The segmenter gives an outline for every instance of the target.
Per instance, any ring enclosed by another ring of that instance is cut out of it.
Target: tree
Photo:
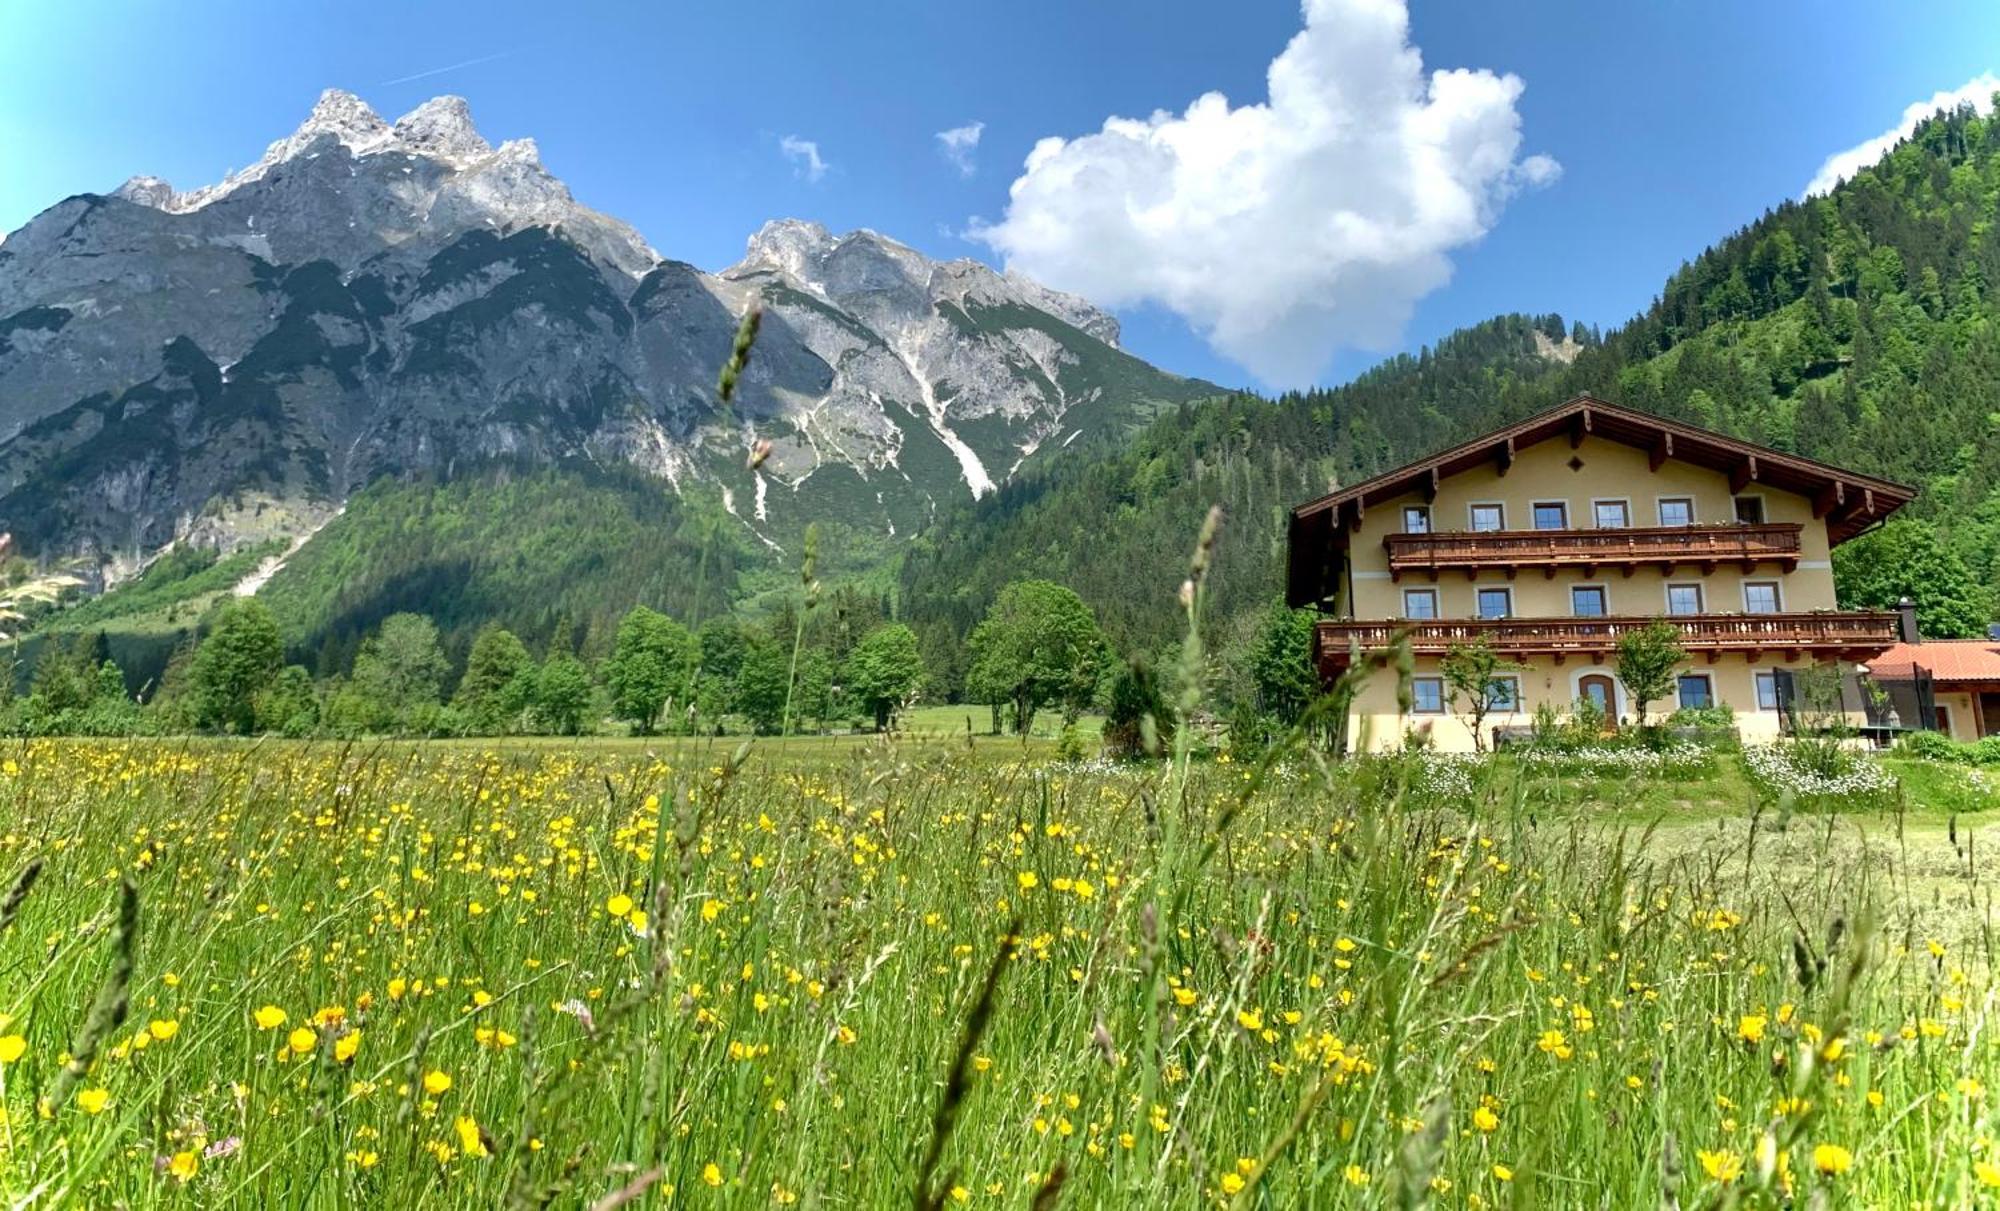
[[[923,678],[924,668],[915,633],[904,623],[888,623],[868,633],[849,656],[844,675],[846,692],[873,714],[877,731],[887,730],[895,714],[916,690]]]
[[[542,730],[559,735],[579,735],[585,731],[593,705],[595,688],[583,663],[567,650],[555,649],[535,674],[530,704],[531,713]]]
[[[731,705],[735,712],[745,716],[756,732],[766,734],[777,732],[783,724],[790,685],[790,654],[785,646],[773,640],[761,637],[747,645],[735,675]]]
[[[283,645],[275,619],[266,605],[254,598],[231,598],[216,614],[209,631],[197,649],[190,672],[190,688],[196,725],[248,734],[257,728],[255,697],[277,673],[283,662]]]
[[[496,624],[487,624],[474,639],[453,703],[474,730],[484,735],[511,731],[533,695],[535,666],[525,647],[513,633]]]
[[[1674,687],[1676,669],[1685,657],[1678,628],[1663,620],[1657,620],[1643,629],[1620,636],[1616,654],[1616,673],[1634,705],[1634,719],[1641,727],[1646,726],[1649,703],[1669,697]]]
[[[794,702],[793,714],[796,720],[812,719],[817,727],[821,729],[834,708],[834,684],[836,677],[836,663],[828,649],[815,647],[800,653],[793,692]]]
[[[1266,611],[1248,659],[1259,711],[1288,726],[1297,722],[1321,692],[1317,674],[1312,662],[1313,629],[1317,617],[1311,610],[1287,608],[1281,599],[1273,602]]]
[[[1174,718],[1150,665],[1142,659],[1136,658],[1118,668],[1110,683],[1103,736],[1105,743],[1116,757],[1129,758],[1159,753],[1174,737]]]
[[[1483,637],[1474,641],[1452,645],[1440,660],[1439,669],[1455,703],[1463,701],[1463,709],[1475,743],[1475,751],[1485,752],[1484,722],[1488,714],[1504,702],[1510,702],[1515,694],[1501,688],[1500,675],[1517,670],[1523,666],[1503,659]]]
[[[449,666],[440,647],[436,627],[427,617],[412,613],[397,613],[385,619],[377,633],[365,640],[356,658],[349,688],[359,699],[371,729],[427,730],[435,720],[442,683]]]
[[[1036,712],[1052,702],[1061,705],[1065,724],[1071,723],[1094,698],[1107,654],[1104,639],[1094,614],[1072,590],[1047,580],[1015,581],[1004,588],[969,640],[973,662],[967,686],[989,702],[1010,704],[1016,731],[1029,732]]]
[[[310,673],[302,666],[294,664],[283,668],[276,679],[256,696],[256,712],[259,730],[296,738],[309,735],[319,723],[319,705]]]
[[[1915,603],[1920,633],[1929,638],[1982,638],[1992,617],[1992,598],[1958,554],[1943,544],[1929,522],[1901,519],[1834,549],[1833,563],[1839,604],[1844,608],[1895,609],[1905,596]]]
[[[643,605],[628,611],[618,626],[613,652],[603,665],[604,678],[616,716],[631,721],[640,734],[652,732],[667,701],[684,688],[691,672],[696,649],[693,638],[679,623]]]

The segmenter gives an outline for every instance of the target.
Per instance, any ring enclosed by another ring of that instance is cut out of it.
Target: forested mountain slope
[[[2000,192],[2000,121],[1967,109],[1935,117],[1873,167],[1821,197],[1784,203],[1682,267],[1646,312],[1599,340],[1579,330],[1573,345],[1555,345],[1560,320],[1505,317],[1454,334],[1418,356],[1393,359],[1346,386],[1264,401],[1245,397],[1185,408],[1156,422],[1126,449],[1074,453],[988,499],[955,510],[908,555],[903,578],[904,608],[935,660],[945,664],[1000,583],[1020,575],[1045,575],[1074,585],[1130,650],[1165,644],[1182,625],[1173,593],[1204,510],[1220,502],[1230,515],[1217,575],[1217,628],[1225,632],[1279,592],[1284,512],[1291,504],[1583,392],[1921,487],[1911,517],[1931,526],[1989,589],[2000,568],[2000,240],[1993,223]]]

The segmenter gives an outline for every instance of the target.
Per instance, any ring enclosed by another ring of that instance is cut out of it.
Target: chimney
[[[1901,640],[1906,643],[1915,644],[1922,642],[1918,627],[1916,604],[1910,597],[1904,595],[1897,604],[1900,619],[1899,627]]]

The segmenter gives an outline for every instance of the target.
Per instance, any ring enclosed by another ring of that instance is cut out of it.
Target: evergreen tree
[[[479,734],[501,734],[514,730],[533,693],[535,668],[526,648],[513,633],[496,624],[487,624],[475,639],[452,703],[467,725]]]

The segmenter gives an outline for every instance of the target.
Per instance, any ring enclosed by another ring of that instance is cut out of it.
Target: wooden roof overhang
[[[1522,448],[1564,437],[1575,448],[1592,436],[1645,450],[1655,471],[1669,459],[1726,472],[1733,493],[1756,483],[1805,496],[1813,502],[1814,517],[1825,519],[1833,546],[1857,535],[1915,498],[1914,488],[1846,470],[1586,396],[1577,396],[1561,405],[1294,508],[1289,518],[1287,596],[1293,606],[1310,605],[1331,595],[1337,583],[1340,557],[1352,532],[1359,529],[1367,509],[1411,494],[1434,500],[1442,480],[1489,463],[1504,476]]]

